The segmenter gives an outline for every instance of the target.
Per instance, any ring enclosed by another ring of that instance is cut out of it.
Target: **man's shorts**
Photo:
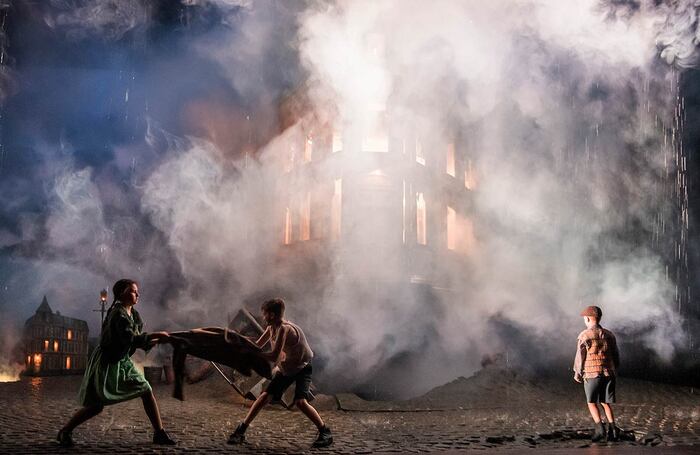
[[[594,378],[588,378],[584,379],[584,387],[586,398],[588,403],[615,403],[615,385],[616,381],[614,376],[601,376]]]
[[[271,395],[274,401],[280,401],[287,388],[293,383],[295,383],[295,389],[294,400],[304,399],[311,401],[313,398],[310,391],[312,371],[312,367],[309,362],[302,370],[291,376],[287,376],[278,371],[274,375],[271,381],[266,388],[266,392]]]

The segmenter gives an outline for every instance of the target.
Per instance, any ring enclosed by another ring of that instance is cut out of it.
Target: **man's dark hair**
[[[280,298],[274,298],[265,301],[261,307],[262,311],[265,311],[273,314],[275,317],[280,318],[284,315],[285,307],[284,301]]]

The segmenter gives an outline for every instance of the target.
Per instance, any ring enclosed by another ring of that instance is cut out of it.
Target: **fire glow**
[[[0,364],[0,382],[15,382],[20,380],[20,374],[24,368],[22,364]]]

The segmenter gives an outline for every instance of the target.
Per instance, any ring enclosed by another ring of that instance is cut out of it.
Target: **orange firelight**
[[[416,200],[416,221],[417,227],[416,231],[417,237],[417,243],[423,245],[427,244],[426,208],[426,204],[423,193],[418,193]]]
[[[342,179],[335,179],[334,184],[334,191],[331,202],[331,235],[333,240],[339,240],[341,233],[342,198]]]
[[[457,220],[456,211],[452,208],[448,206],[447,209],[447,217],[446,221],[447,229],[447,248],[450,250],[455,250],[457,242]]]
[[[455,149],[455,144],[450,142],[447,146],[446,169],[446,173],[454,178],[456,174],[455,157],[456,154]]]
[[[286,208],[285,217],[284,240],[284,244],[287,245],[291,244],[292,238],[292,228],[291,213],[289,207]]]
[[[300,206],[300,240],[305,241],[310,239],[311,225],[310,213],[311,209],[311,193],[307,192],[305,196],[302,198]]]

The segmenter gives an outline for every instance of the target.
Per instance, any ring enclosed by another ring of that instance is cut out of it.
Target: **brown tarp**
[[[173,367],[175,375],[175,382],[173,397],[184,400],[183,386],[185,371],[185,359],[188,354],[202,359],[211,361],[228,366],[246,376],[250,376],[253,371],[264,378],[271,378],[271,364],[261,356],[262,350],[248,339],[234,331],[218,327],[206,327],[187,331],[171,332],[169,341],[173,347]]]

